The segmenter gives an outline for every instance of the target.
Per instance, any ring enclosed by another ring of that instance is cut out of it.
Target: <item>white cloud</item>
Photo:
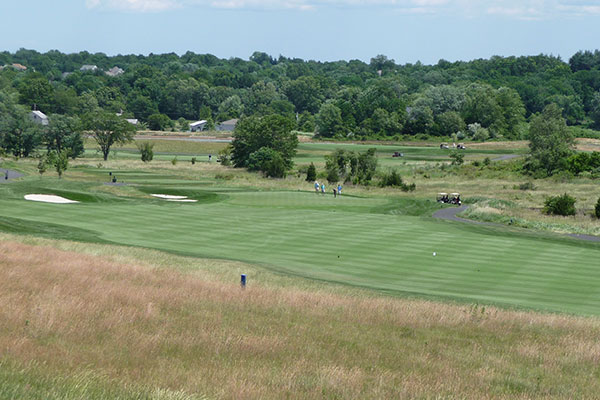
[[[487,15],[495,15],[515,19],[540,19],[570,16],[600,15],[600,0],[85,0],[87,8],[104,8],[128,11],[145,12],[157,12],[179,7],[190,7],[199,6],[226,9],[250,9],[261,10],[286,9],[308,11],[332,7],[349,9],[358,7],[367,8],[388,8],[404,14],[435,14],[468,16],[476,18]]]
[[[89,8],[106,8],[126,11],[143,12],[156,12],[168,10],[180,6],[178,0],[86,0],[86,6]]]

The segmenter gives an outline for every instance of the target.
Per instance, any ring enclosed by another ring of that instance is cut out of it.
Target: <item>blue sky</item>
[[[442,58],[450,61],[513,55],[558,54],[565,60],[580,49],[594,49],[600,47],[600,0],[224,0],[30,0],[26,1],[1,1],[0,50],[14,51],[22,47],[42,51],[57,49],[64,52],[89,51],[110,54],[140,54],[174,52],[181,54],[189,50],[199,53],[211,53],[222,58],[239,57],[246,59],[256,50],[271,54],[319,60],[361,59],[366,61],[378,54],[384,54],[402,64],[420,61],[427,64],[435,63]]]

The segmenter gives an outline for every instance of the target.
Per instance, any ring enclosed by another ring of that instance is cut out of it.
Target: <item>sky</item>
[[[223,0],[40,0],[14,1],[0,0],[0,51],[15,51],[22,47],[43,52],[54,49],[67,53],[82,51],[116,54],[183,53],[189,50],[198,53],[210,53],[222,58],[239,57],[247,60],[254,51],[262,51],[272,55],[324,61],[360,59],[367,62],[376,55],[383,54],[400,64],[420,62],[431,65],[442,59],[450,61],[506,56],[549,54],[562,57],[566,62],[577,50],[593,50],[600,47],[600,0]]]

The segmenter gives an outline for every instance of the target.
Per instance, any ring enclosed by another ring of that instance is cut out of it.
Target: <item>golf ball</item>
[[[433,252],[433,256],[436,256],[436,252]]]

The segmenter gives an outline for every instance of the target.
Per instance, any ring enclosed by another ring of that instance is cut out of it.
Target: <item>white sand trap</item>
[[[159,198],[170,200],[178,200],[187,199],[187,196],[181,196],[162,194],[152,194],[150,195]]]
[[[30,194],[23,196],[26,200],[42,202],[62,204],[78,203],[80,202],[67,199],[63,197],[54,195],[34,194]]]
[[[167,201],[174,202],[197,202],[197,200],[191,199],[167,199]]]

